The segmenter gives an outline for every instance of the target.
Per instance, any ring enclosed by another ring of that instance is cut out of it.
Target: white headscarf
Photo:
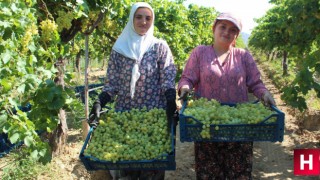
[[[136,60],[136,62],[132,70],[132,74],[130,86],[130,93],[132,99],[135,91],[135,85],[140,76],[139,67],[140,62],[144,54],[156,43],[157,39],[153,36],[154,30],[154,18],[155,20],[154,12],[152,8],[148,3],[142,2],[138,2],[133,5],[130,12],[129,20],[124,29],[113,46],[113,50],[123,55],[128,58]],[[135,31],[133,22],[134,18],[134,14],[139,7],[144,7],[149,8],[152,12],[153,17],[152,24],[145,35],[141,36]]]

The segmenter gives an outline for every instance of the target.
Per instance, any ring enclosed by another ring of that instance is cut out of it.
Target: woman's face
[[[231,22],[226,20],[221,20],[219,21],[218,21],[213,30],[214,30],[214,33],[215,41],[217,41],[226,45],[230,45],[237,37],[239,33],[239,31],[237,27]]]
[[[145,35],[151,26],[153,22],[152,12],[149,8],[141,7],[143,8],[138,8],[134,15],[133,22],[135,31],[140,35]]]

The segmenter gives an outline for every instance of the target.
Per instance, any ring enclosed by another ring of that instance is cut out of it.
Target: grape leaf
[[[9,50],[6,50],[3,54],[2,52],[0,56],[1,58],[0,59],[2,59],[3,63],[6,64],[8,63],[11,58],[12,58],[11,53]]]
[[[20,134],[19,133],[15,133],[9,138],[11,143],[13,143],[13,144],[17,142],[20,136]]]
[[[34,159],[37,159],[38,157],[38,152],[39,151],[35,150],[31,153],[31,157]]]
[[[33,141],[34,140],[32,136],[26,136],[24,139],[24,144],[29,147],[32,145]]]

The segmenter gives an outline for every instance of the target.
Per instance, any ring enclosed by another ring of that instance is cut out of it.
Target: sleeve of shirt
[[[117,93],[119,88],[119,73],[120,75],[118,68],[119,68],[116,63],[117,55],[114,50],[112,50],[110,56],[108,63],[107,73],[106,82],[102,91],[105,92],[106,92],[111,96],[112,100]]]
[[[163,92],[165,92],[167,90],[172,88],[175,89],[175,88],[176,68],[171,50],[166,41],[162,40],[161,39],[161,43],[160,50],[161,48],[160,55],[160,77],[161,87]]]
[[[200,66],[199,60],[200,62],[199,56],[199,52],[200,48],[198,47],[194,49],[193,50],[190,55],[188,60],[182,73],[181,78],[179,81],[178,86],[178,94],[180,94],[180,88],[186,85],[189,86],[190,89],[193,89],[195,85],[199,82],[200,74],[200,69],[199,64]]]
[[[246,82],[249,92],[253,92],[253,93],[257,98],[261,99],[262,96],[265,91],[267,91],[267,89],[261,79],[261,75],[255,62],[251,54],[247,51],[245,53],[245,60],[246,74],[247,74],[246,78]]]

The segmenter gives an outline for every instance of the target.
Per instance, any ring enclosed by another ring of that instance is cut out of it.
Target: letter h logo
[[[294,175],[307,176],[313,176],[320,175],[320,149],[295,149],[294,152]]]

